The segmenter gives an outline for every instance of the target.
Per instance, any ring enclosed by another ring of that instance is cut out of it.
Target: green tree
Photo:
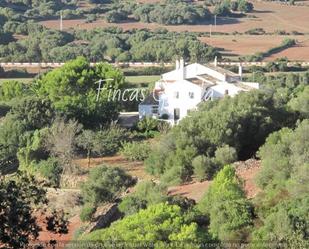
[[[37,205],[46,203],[45,191],[41,188],[39,183],[34,178],[19,173],[14,177],[1,177],[0,186],[0,200],[1,198],[0,207],[0,243],[7,248],[21,248],[28,244],[31,239],[37,238],[39,230],[40,230],[33,215],[34,210],[33,208]]]
[[[101,64],[94,67],[91,67],[89,62],[84,58],[81,57],[77,59],[66,63],[62,68],[56,69],[48,73],[38,80],[35,89],[38,95],[49,98],[57,111],[64,114],[70,118],[75,118],[81,123],[89,127],[101,124],[102,125],[108,123],[116,118],[118,113],[117,104],[109,94],[109,93],[122,87],[124,83],[124,78],[122,73],[118,70],[107,64]],[[107,80],[106,82],[102,82],[101,87],[106,90],[101,89],[98,97],[98,80]]]
[[[21,99],[17,101],[12,107],[11,112],[15,119],[20,121],[20,122],[24,123],[28,130],[32,130],[39,129],[49,126],[52,122],[55,117],[55,112],[50,101],[47,99],[42,99],[38,97],[33,96],[29,96]]]
[[[307,87],[304,87],[303,91],[298,92],[297,95],[288,102],[288,108],[289,106],[292,110],[300,113],[302,117],[307,118],[309,117],[309,86],[305,86]]]
[[[17,152],[23,135],[26,129],[23,123],[15,120],[10,116],[6,118],[0,126],[0,173],[6,173],[14,171],[18,167],[17,156]]]
[[[91,170],[88,180],[82,185],[82,195],[84,201],[96,205],[106,202],[111,202],[115,200],[121,193],[134,184],[134,180],[131,176],[126,174],[122,169],[115,167],[108,167],[103,165],[95,168]]]
[[[308,248],[309,244],[308,234],[309,220],[308,216],[309,210],[309,199],[307,195],[305,198],[298,199],[294,199],[286,200],[272,208],[270,214],[263,219],[263,225],[261,226],[253,232],[252,239],[251,248],[255,248],[264,249],[269,248],[266,243],[259,243],[259,241],[266,241],[273,244],[278,246],[277,248],[283,248],[278,245],[281,245],[287,248]]]
[[[240,185],[240,182],[236,175],[235,170],[232,166],[227,165],[220,171],[219,171],[214,180],[201,201],[198,206],[199,210],[203,213],[209,215],[210,218],[209,231],[214,237],[220,239],[221,241],[230,240],[235,240],[244,241],[246,240],[252,224],[253,215],[252,214],[252,208],[250,204],[246,199],[243,191]]]
[[[180,207],[163,203],[151,206],[144,210],[142,210],[135,214],[124,218],[124,219],[114,223],[107,229],[98,230],[82,237],[81,240],[96,241],[103,241],[106,243],[112,243],[118,241],[140,243],[154,243],[152,248],[162,248],[168,246],[172,243],[180,242],[188,246],[184,248],[190,248],[190,243],[196,243],[207,242],[208,239],[207,232],[198,227],[197,223],[186,221],[183,213]],[[121,248],[131,248],[129,244]]]

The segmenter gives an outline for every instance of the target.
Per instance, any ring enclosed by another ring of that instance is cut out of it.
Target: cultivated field
[[[282,42],[284,36],[276,35],[254,36],[232,35],[235,32],[242,33],[251,29],[258,28],[262,28],[267,32],[272,33],[278,31],[290,32],[295,31],[303,33],[308,35],[295,37],[299,43],[295,46],[272,56],[265,60],[273,60],[273,59],[286,56],[291,60],[309,60],[309,54],[309,1],[302,1],[303,6],[293,6],[281,4],[275,2],[253,1],[255,8],[254,12],[248,14],[248,16],[243,18],[229,18],[217,17],[217,27],[213,26],[213,21],[197,25],[170,25],[166,26],[154,23],[143,23],[134,21],[119,23],[107,23],[103,18],[91,23],[86,23],[84,19],[70,20],[64,20],[64,28],[92,29],[99,27],[104,27],[117,26],[125,30],[136,29],[142,29],[146,28],[152,30],[162,27],[166,28],[171,31],[184,32],[182,31],[199,32],[205,32],[214,31],[227,33],[233,36],[220,36],[204,37],[200,39],[213,46],[225,49],[223,53],[228,56],[237,55],[249,55],[258,52],[262,52],[278,45]],[[48,20],[42,22],[46,27],[59,29],[59,20]],[[155,0],[148,1],[142,0],[139,2],[159,2]]]
[[[160,76],[158,75],[146,75],[144,76],[127,76],[125,77],[127,82],[132,83],[130,84],[135,84],[139,85],[144,84],[148,84],[153,83],[159,80],[160,78]]]
[[[201,37],[200,40],[212,46],[222,49],[221,52],[225,57],[234,57],[238,56],[249,55],[259,52],[263,52],[268,50],[279,45],[285,38],[289,38],[297,40],[297,45],[291,48],[286,49],[269,57],[265,58],[265,60],[272,60],[277,58],[286,57],[292,61],[305,60],[309,60],[309,35],[296,36],[266,35],[217,35],[210,37]]]
[[[277,30],[294,31],[309,33],[309,6],[292,6],[280,4],[273,2],[268,2],[252,1],[255,7],[254,11],[244,18],[217,18],[217,25],[216,30],[213,26],[213,31],[232,33],[233,32],[244,32],[250,29],[257,28],[262,28],[268,32],[273,32]],[[212,22],[199,25],[171,25],[165,26],[157,24],[141,23],[135,21],[131,22],[117,23],[118,24],[108,23],[102,19],[91,23],[87,23],[82,19],[75,20],[64,20],[64,28],[71,28],[90,29],[98,27],[117,26],[126,30],[134,28],[143,29],[141,28],[155,29],[159,27],[164,27],[172,31],[209,32]],[[41,23],[51,28],[60,28],[59,20],[48,20]]]

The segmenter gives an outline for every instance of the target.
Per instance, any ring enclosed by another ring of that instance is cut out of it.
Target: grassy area
[[[149,75],[145,75],[141,76],[126,76],[127,83],[128,82],[132,84],[148,84],[153,83],[160,79],[160,76],[158,75],[153,75],[147,76]]]

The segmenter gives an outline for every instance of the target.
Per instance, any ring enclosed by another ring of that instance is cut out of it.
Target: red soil
[[[41,227],[42,231],[39,232],[39,236],[36,240],[31,243],[30,242],[30,246],[42,244],[40,245],[48,245],[50,241],[57,241],[57,244],[56,249],[64,248],[67,243],[73,239],[74,232],[80,227],[82,223],[79,217],[80,216],[75,216],[70,219],[69,218],[68,233],[66,234],[56,234],[51,232],[46,229],[46,216],[43,214],[37,214],[36,216],[37,220],[37,224]],[[51,247],[43,247],[46,248],[53,248]]]

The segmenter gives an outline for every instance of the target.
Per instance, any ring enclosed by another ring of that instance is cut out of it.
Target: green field
[[[160,79],[160,76],[158,75],[153,75],[147,76],[149,75],[144,75],[142,76],[126,76],[126,80],[128,83],[135,84],[148,84],[153,83]]]

